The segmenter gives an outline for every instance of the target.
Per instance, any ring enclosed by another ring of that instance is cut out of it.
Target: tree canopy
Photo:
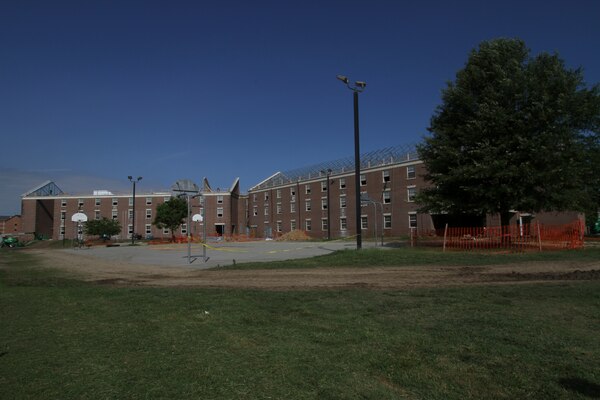
[[[174,238],[175,232],[183,222],[187,215],[187,203],[185,199],[175,197],[157,206],[155,221],[152,223],[160,229],[166,228],[170,230],[173,238]]]
[[[90,220],[85,223],[85,231],[87,235],[96,235],[102,237],[103,239],[107,239],[114,235],[118,235],[121,231],[121,227],[118,221],[114,219],[110,219],[103,217],[102,219],[94,220]]]
[[[434,112],[429,129],[431,133],[417,149],[427,169],[426,179],[433,185],[421,191],[418,197],[424,211],[458,214],[500,214],[503,225],[508,223],[511,209],[526,212],[580,210],[598,206],[599,159],[591,160],[600,148],[598,137],[600,122],[600,90],[597,84],[589,89],[584,82],[582,69],[569,69],[558,55],[545,53],[532,57],[524,42],[518,39],[498,39],[484,42],[471,52],[464,68],[458,71],[455,82],[449,82],[442,92],[442,103]]]

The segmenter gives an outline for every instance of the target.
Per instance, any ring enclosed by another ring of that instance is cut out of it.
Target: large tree
[[[103,217],[102,219],[94,220],[90,220],[85,223],[85,231],[87,235],[95,235],[99,236],[104,240],[108,239],[112,236],[117,235],[121,232],[121,227],[118,221],[114,219],[110,219]]]
[[[598,85],[586,88],[581,69],[569,69],[558,55],[543,53],[533,58],[523,41],[516,39],[498,39],[481,43],[478,49],[472,51],[464,68],[458,71],[455,82],[449,82],[442,93],[442,102],[431,119],[430,134],[417,149],[427,169],[426,178],[433,184],[419,194],[418,199],[425,211],[458,214],[500,214],[502,225],[507,225],[513,209],[524,212],[584,210],[597,201],[590,186],[590,176],[600,176],[599,162],[590,163],[591,145],[597,146],[600,121],[600,94]]]
[[[187,203],[185,199],[175,197],[157,206],[155,221],[152,223],[160,229],[168,228],[171,232],[172,240],[174,240],[176,230],[183,222],[187,215]]]

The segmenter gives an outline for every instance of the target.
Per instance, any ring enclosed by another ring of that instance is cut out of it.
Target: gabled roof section
[[[278,172],[251,188],[250,190],[258,190],[296,182],[300,182],[325,176],[325,171],[330,170],[332,175],[346,173],[354,171],[354,156],[336,160],[323,162],[318,164],[291,170],[284,172]],[[389,147],[362,154],[360,158],[361,162],[361,169],[375,168],[381,166],[401,163],[418,160],[419,158],[414,146],[410,145],[399,145],[397,146]]]
[[[213,191],[207,178],[205,176],[203,179],[203,187],[202,192],[206,193],[210,193]]]
[[[230,188],[230,193],[235,194],[239,194],[239,177],[235,179],[231,187]]]
[[[54,196],[63,194],[63,192],[53,181],[47,181],[23,194],[22,197],[35,197]]]

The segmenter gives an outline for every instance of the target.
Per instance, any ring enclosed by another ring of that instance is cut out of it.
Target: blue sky
[[[0,4],[0,137],[2,141],[0,164],[0,214],[20,213],[20,195],[46,180],[54,180],[65,192],[80,193],[95,189],[130,190],[127,175],[144,176],[138,191],[164,190],[178,179],[189,178],[200,184],[206,176],[214,187],[229,187],[237,176],[244,191],[276,172],[353,155],[352,94],[334,77],[339,73],[368,83],[360,99],[361,150],[365,152],[399,144],[411,144],[421,141],[445,85],[466,62],[469,52],[482,41],[502,37],[521,37],[533,53],[557,51],[570,67],[583,67],[587,84],[600,83],[600,2],[593,0],[552,1],[339,1],[109,1],[67,1],[3,0]]]

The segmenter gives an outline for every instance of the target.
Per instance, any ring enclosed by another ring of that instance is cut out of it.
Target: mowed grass
[[[0,252],[0,398],[5,399],[360,399],[584,399],[600,397],[600,281],[392,291],[346,290],[306,291],[125,288],[95,286],[68,279],[50,270],[36,268],[37,260],[25,252]]]

